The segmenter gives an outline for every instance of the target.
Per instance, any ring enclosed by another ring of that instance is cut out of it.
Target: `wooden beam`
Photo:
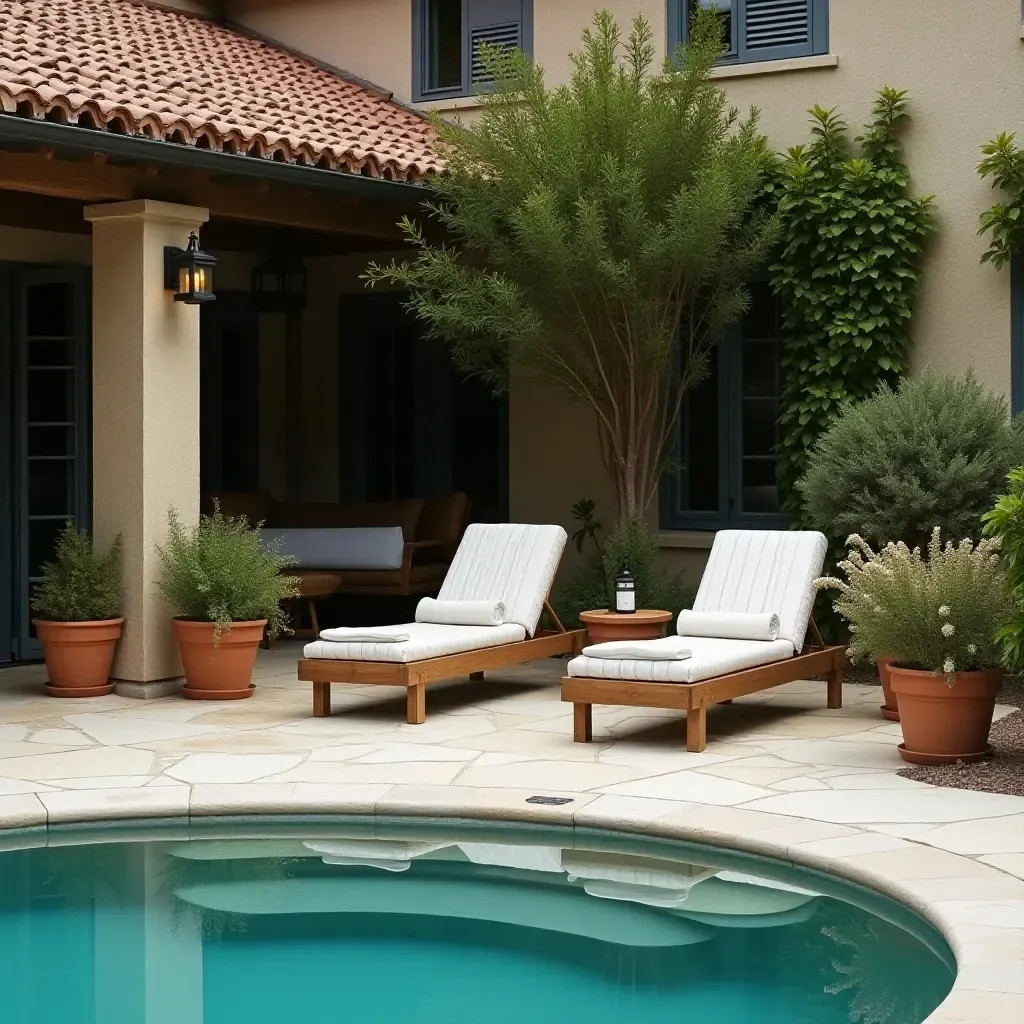
[[[393,204],[352,202],[351,196],[336,196],[330,192],[276,186],[261,194],[248,187],[209,180],[206,176],[168,168],[153,176],[151,168],[62,160],[35,153],[0,151],[0,189],[89,202],[120,201],[147,198],[208,208],[213,216],[233,220],[324,232],[360,235],[402,245],[402,237],[397,224],[403,210]]]

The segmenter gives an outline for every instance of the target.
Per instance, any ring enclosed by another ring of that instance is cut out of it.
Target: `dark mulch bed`
[[[1024,796],[1024,715],[1018,711],[995,723],[989,736],[995,754],[992,759],[972,764],[957,763],[953,765],[909,767],[899,772],[901,776],[939,786]],[[997,699],[998,704],[1024,708],[1024,678],[1007,678]]]

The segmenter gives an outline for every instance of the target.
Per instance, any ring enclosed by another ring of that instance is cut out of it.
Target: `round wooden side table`
[[[299,591],[291,601],[296,612],[300,603],[305,602],[308,612],[309,628],[295,628],[294,634],[296,638],[308,638],[317,639],[320,631],[315,602],[320,598],[332,596],[337,590],[340,584],[339,577],[330,573],[298,570],[293,573],[299,580]]]
[[[674,618],[672,611],[641,609],[625,615],[604,609],[585,611],[579,614],[580,620],[587,627],[589,645],[613,641],[656,639],[665,635],[668,623]]]

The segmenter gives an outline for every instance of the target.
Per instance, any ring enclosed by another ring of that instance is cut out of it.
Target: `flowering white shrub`
[[[938,526],[931,535],[926,559],[919,548],[910,549],[904,542],[890,543],[877,552],[856,533],[847,539],[848,557],[837,565],[847,578],[823,577],[814,582],[819,589],[836,589],[835,610],[849,622],[851,637],[849,653],[852,658],[891,656],[901,666],[942,674],[951,686],[957,672],[991,668],[1000,663],[1001,648],[996,635],[1008,616],[1009,604],[997,540],[983,539],[976,547],[970,539],[942,544]]]

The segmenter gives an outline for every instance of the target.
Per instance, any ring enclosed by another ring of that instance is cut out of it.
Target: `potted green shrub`
[[[258,647],[265,631],[272,637],[289,630],[280,601],[295,596],[297,580],[282,573],[293,561],[261,539],[259,525],[251,528],[245,518],[225,517],[216,505],[212,515],[202,515],[195,526],[186,529],[173,509],[169,512],[169,530],[166,545],[157,549],[162,568],[158,588],[175,613],[174,626],[185,677],[184,696],[194,699],[215,700],[244,699],[254,693],[251,678]]]
[[[658,542],[642,518],[635,518],[617,525],[604,537],[602,523],[596,519],[596,503],[590,499],[582,499],[571,508],[571,515],[580,527],[571,535],[578,551],[583,557],[580,563],[560,584],[556,592],[555,602],[560,618],[568,624],[584,623],[588,631],[588,643],[624,638],[624,633],[602,632],[598,621],[584,622],[579,618],[582,612],[614,608],[615,579],[627,567],[635,578],[636,608],[669,610],[675,616],[692,602],[695,591],[685,583],[681,574],[671,574],[658,564]],[[630,639],[660,635],[663,625],[648,626],[650,633],[636,632],[629,635]]]
[[[1024,462],[1024,431],[1020,420],[1011,421],[1005,399],[988,391],[970,373],[964,377],[927,372],[894,388],[882,386],[870,400],[846,406],[809,453],[807,473],[798,484],[806,524],[826,533],[837,543],[854,532],[875,546],[902,541],[910,547],[927,546],[932,529],[938,525],[944,536],[978,538],[981,534],[981,519],[1003,487],[1007,472]],[[898,721],[895,702],[888,682],[888,652],[879,651],[876,658],[885,696],[883,716]]]
[[[850,623],[850,657],[877,657],[881,651],[891,654],[890,680],[897,699],[904,742],[898,749],[904,760],[922,765],[979,760],[991,752],[988,741],[995,701],[1002,677],[1001,650],[997,634],[1006,620],[1009,605],[997,540],[942,542],[938,526],[932,532],[925,558],[919,548],[891,542],[876,552],[858,534],[848,538],[849,554],[839,565],[847,580],[826,576],[815,582],[821,588],[838,590],[834,609]]]
[[[31,606],[37,617],[32,620],[42,646],[48,674],[47,694],[60,697],[84,697],[104,695],[113,691],[110,675],[117,642],[122,632],[121,552],[120,537],[113,543],[106,554],[97,553],[89,534],[69,521],[58,536],[54,560],[43,565],[41,580],[34,589]]]

